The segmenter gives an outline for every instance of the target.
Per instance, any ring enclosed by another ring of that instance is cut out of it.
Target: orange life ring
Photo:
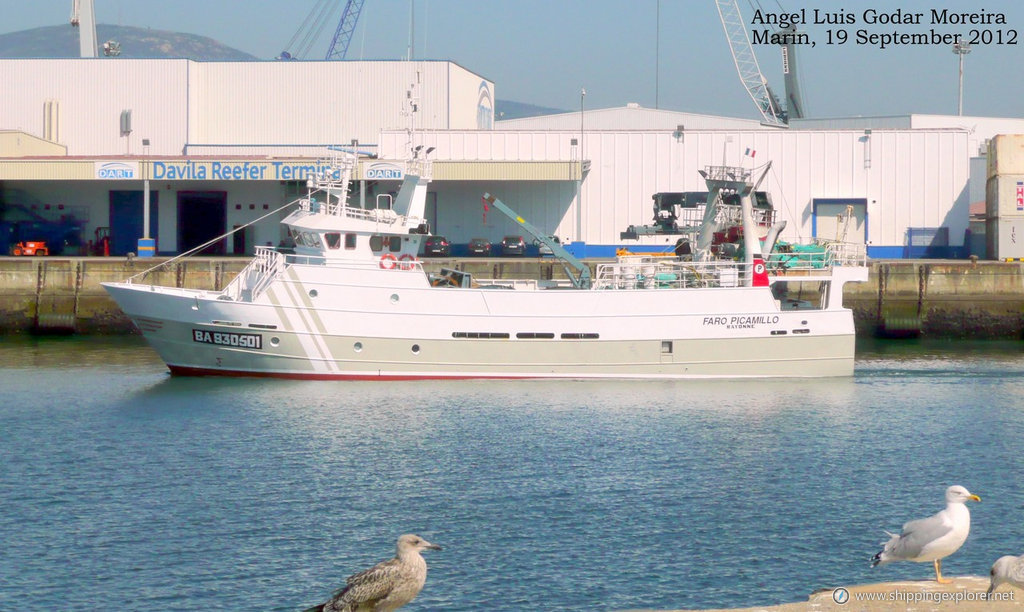
[[[399,262],[399,265],[402,270],[409,270],[413,269],[415,265],[416,257],[408,253],[402,255],[398,258]]]
[[[379,265],[381,269],[387,269],[385,270],[395,269],[397,260],[395,256],[389,253],[385,253],[387,254],[382,255],[380,259]]]

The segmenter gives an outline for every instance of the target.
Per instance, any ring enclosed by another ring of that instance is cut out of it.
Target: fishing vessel
[[[544,244],[564,263],[568,280],[560,284],[528,279],[481,278],[455,269],[426,270],[416,254],[430,230],[424,218],[430,163],[423,159],[409,159],[400,190],[390,206],[366,209],[349,202],[349,185],[357,158],[344,153],[330,170],[309,179],[308,192],[282,222],[295,240],[294,252],[257,246],[253,261],[219,292],[146,284],[144,274],[105,287],[175,374],[364,380],[513,378],[650,379],[847,376],[854,371],[855,334],[852,312],[842,306],[843,284],[868,279],[864,246],[822,242],[809,251],[780,253],[775,241],[779,228],[760,232],[751,207],[751,170],[726,166],[706,168],[709,209],[728,196],[741,200],[743,248],[727,257],[699,235],[692,254],[675,257],[625,256],[589,267],[524,219],[495,195],[483,193],[483,206],[500,210]],[[707,235],[716,232],[714,211],[705,211]]]

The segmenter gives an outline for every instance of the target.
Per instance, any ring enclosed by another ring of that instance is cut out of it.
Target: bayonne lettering
[[[213,332],[205,330],[193,329],[193,341],[196,342],[216,345],[255,349],[262,349],[262,336],[259,334],[252,334],[229,332]]]

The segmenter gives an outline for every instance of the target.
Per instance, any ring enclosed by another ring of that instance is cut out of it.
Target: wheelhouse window
[[[345,248],[350,250],[356,248],[356,239],[357,235],[353,233],[347,233],[345,236]]]
[[[394,252],[398,252],[402,250],[402,242],[401,238],[397,236],[392,236],[394,237],[390,237],[390,251]]]
[[[369,240],[371,251],[380,251],[384,249],[384,237],[379,235],[371,235]]]
[[[341,245],[341,234],[337,232],[329,232],[324,234],[324,240],[326,244],[329,249],[339,249]]]

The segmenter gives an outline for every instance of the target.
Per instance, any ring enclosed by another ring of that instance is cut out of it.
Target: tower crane
[[[745,24],[736,0],[715,0],[720,17],[740,79],[765,121],[770,124],[780,126],[786,125],[789,119],[803,117],[803,105],[796,76],[796,60],[795,45],[791,42],[796,36],[782,36],[781,38],[790,42],[784,43],[782,48],[787,102],[787,108],[784,109],[762,74],[748,36]],[[795,29],[786,31],[793,33]]]
[[[335,7],[342,3],[338,0],[318,0],[302,24],[278,58],[284,60],[305,57],[312,46],[322,33]],[[365,0],[345,0],[340,19],[325,56],[327,60],[344,60]]]

